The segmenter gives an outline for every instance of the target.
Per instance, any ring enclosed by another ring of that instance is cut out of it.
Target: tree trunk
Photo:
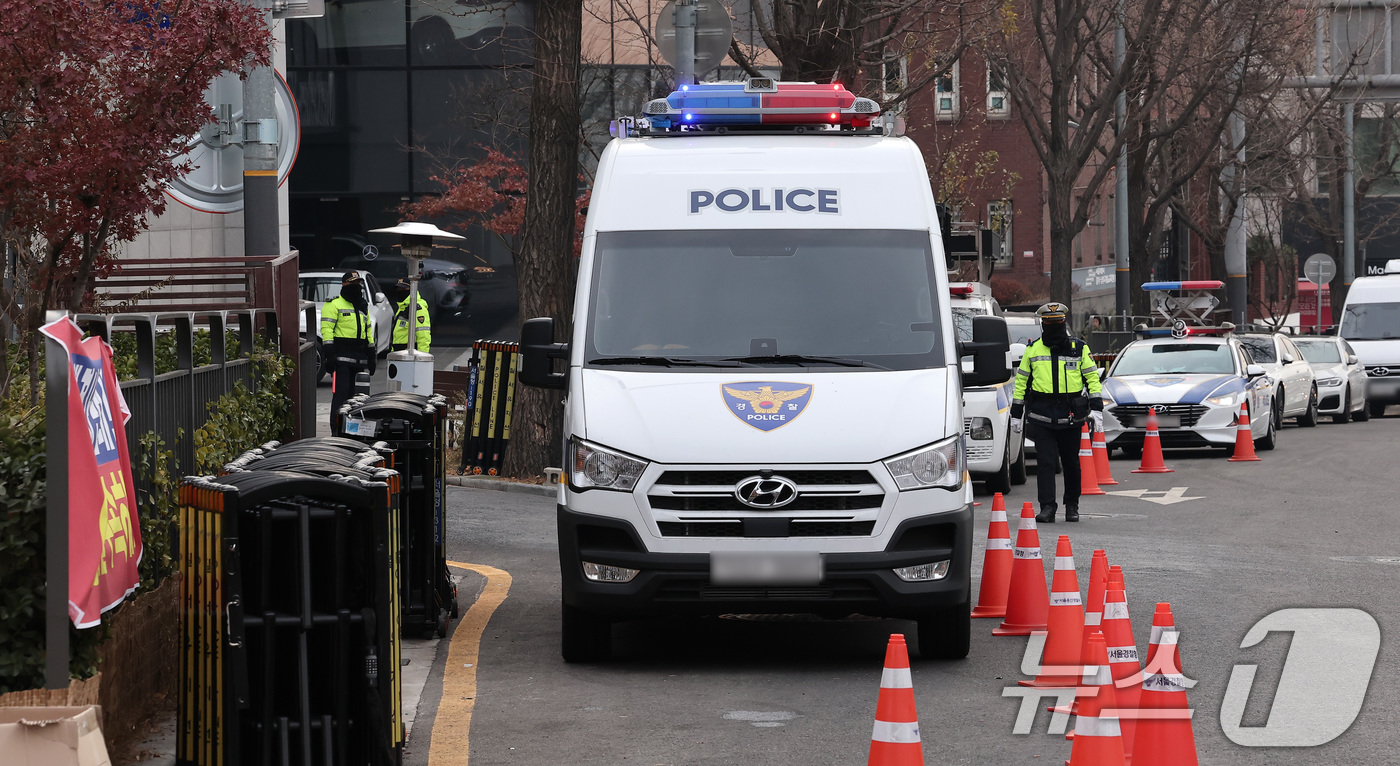
[[[578,160],[580,128],[579,72],[583,5],[575,0],[540,0],[535,5],[535,55],[530,105],[529,185],[520,250],[516,258],[517,290],[521,318],[554,317],[557,340],[568,340],[572,329],[572,307],[577,265],[573,247],[578,186]],[[504,465],[504,474],[517,477],[540,476],[546,466],[562,465],[563,392],[521,385],[516,389],[511,438]]]
[[[1047,201],[1050,211],[1050,240],[1051,260],[1050,299],[1062,303],[1072,311],[1072,292],[1073,244],[1074,232],[1072,224],[1072,188],[1068,184],[1061,186],[1052,178],[1048,188]]]

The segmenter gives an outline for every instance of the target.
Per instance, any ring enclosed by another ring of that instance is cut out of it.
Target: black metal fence
[[[141,455],[140,441],[147,433],[156,433],[174,454],[176,476],[195,474],[194,432],[208,422],[208,405],[233,390],[239,382],[255,393],[260,383],[254,371],[252,357],[258,333],[275,344],[279,338],[277,313],[271,309],[143,313],[84,314],[73,317],[82,329],[111,343],[115,333],[130,332],[135,337],[136,377],[121,382],[122,392],[132,415],[125,428],[130,454]],[[293,401],[293,418],[304,434],[315,434],[315,347],[309,342],[302,342],[297,363],[308,373],[293,378],[299,390],[286,392]],[[173,334],[175,354],[174,369],[157,373],[157,335],[163,333]],[[207,330],[210,346],[208,364],[195,365],[196,330]],[[237,330],[237,350],[225,344],[228,330]],[[137,476],[138,489],[149,490],[149,478]]]

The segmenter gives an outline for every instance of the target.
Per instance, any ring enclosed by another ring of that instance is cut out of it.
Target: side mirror
[[[1011,377],[1011,370],[1006,360],[1011,347],[1007,325],[1003,317],[983,315],[972,317],[972,341],[959,344],[959,357],[973,355],[973,369],[971,373],[963,373],[964,386],[982,386],[1003,383]]]
[[[543,388],[563,389],[567,387],[568,372],[554,372],[553,359],[568,359],[569,351],[568,343],[554,343],[554,319],[549,317],[528,319],[522,326],[520,345],[522,357],[519,379],[525,384]]]
[[[1347,354],[1347,365],[1355,365],[1359,363],[1358,357],[1354,354]]]
[[[1257,364],[1249,364],[1246,368],[1246,374],[1249,379],[1255,379],[1266,375],[1266,370],[1261,366]]]
[[[1290,364],[1295,361],[1293,356],[1289,353],[1286,352],[1281,355],[1282,364]]]
[[[387,297],[383,292],[379,292],[375,294],[374,299],[375,303],[384,303],[388,301]]]
[[[1027,344],[1018,342],[1015,342],[1010,345],[1009,357],[1011,366],[1018,366],[1027,348]]]

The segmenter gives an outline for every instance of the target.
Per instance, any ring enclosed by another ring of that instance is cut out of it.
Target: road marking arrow
[[[1169,490],[1159,491],[1139,489],[1111,491],[1107,494],[1131,497],[1162,505],[1169,505],[1196,499],[1203,499],[1203,496],[1185,496],[1188,487],[1174,487]]]

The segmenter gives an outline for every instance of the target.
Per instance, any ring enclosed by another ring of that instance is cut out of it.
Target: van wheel
[[[561,653],[567,663],[602,662],[609,659],[611,652],[611,620],[562,603]]]
[[[924,659],[952,660],[966,658],[970,649],[971,617],[971,603],[969,598],[961,604],[936,610],[917,620],[919,652]]]
[[[1006,494],[1010,492],[1011,484],[1011,461],[1008,444],[1005,450],[1002,466],[997,472],[986,477],[985,484],[987,492],[992,493],[1000,492]]]
[[[1370,416],[1379,418],[1384,417],[1387,404],[1383,402],[1368,402],[1369,414]]]
[[[1010,484],[1019,486],[1027,483],[1027,474],[1026,459],[1023,445],[1021,449],[1018,453],[1016,461],[1012,464],[1010,474]]]
[[[1334,423],[1344,424],[1350,421],[1352,405],[1349,389],[1344,396],[1344,402],[1340,412],[1332,417]]]
[[[1296,423],[1302,427],[1315,427],[1318,423],[1319,418],[1318,413],[1318,395],[1315,387],[1310,390],[1306,411],[1297,417]]]

